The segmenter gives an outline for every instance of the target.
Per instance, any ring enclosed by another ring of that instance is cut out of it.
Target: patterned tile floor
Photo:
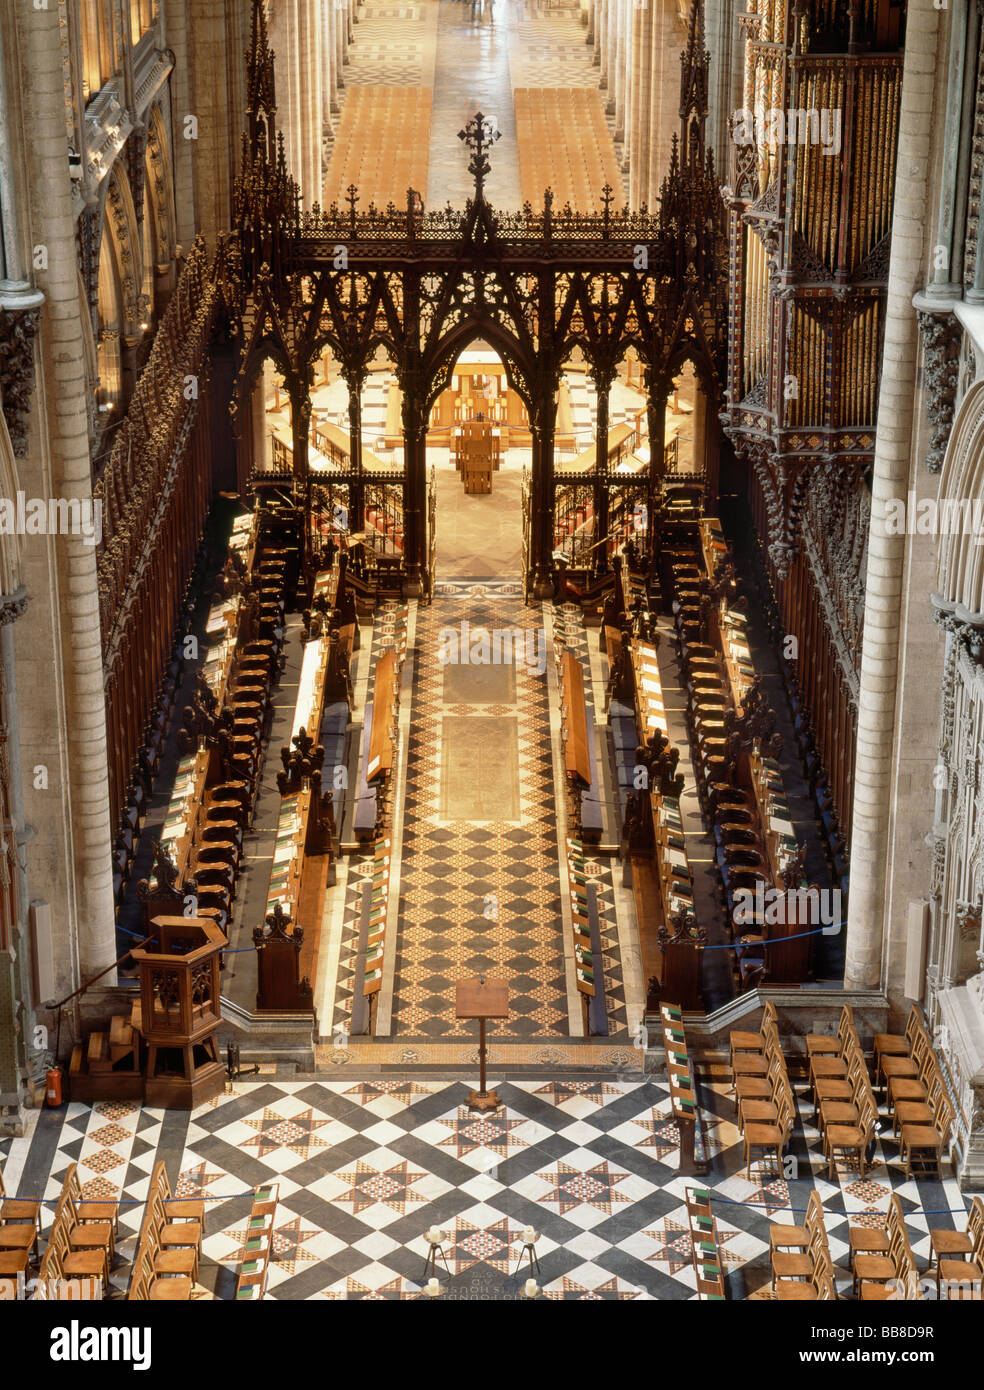
[[[546,680],[522,664],[514,666],[514,699],[508,704],[444,704],[445,672],[439,649],[441,629],[468,621],[471,627],[541,629],[540,607],[524,607],[518,582],[449,580],[437,585],[433,604],[418,611],[414,700],[407,764],[400,921],[393,1012],[393,1035],[436,1039],[469,1034],[474,1026],[454,1020],[454,980],[483,969],[495,974],[508,966],[511,990],[511,1018],[495,1029],[497,1037],[561,1037],[568,1033],[547,689]],[[514,718],[517,730],[519,820],[471,821],[444,819],[441,813],[442,721],[445,713]]]
[[[281,1184],[268,1293],[272,1299],[406,1299],[420,1296],[427,1246],[422,1234],[434,1224],[447,1232],[445,1286],[450,1299],[516,1298],[520,1232],[530,1223],[542,1234],[537,1247],[545,1296],[554,1299],[689,1299],[696,1296],[683,1194],[690,1181],[676,1174],[676,1141],[665,1085],[614,1072],[606,1078],[495,1080],[505,1106],[493,1117],[475,1117],[464,1106],[468,1083],[402,1075],[317,1081],[237,1083],[213,1103],[187,1115],[118,1103],[41,1112],[30,1140],[0,1140],[0,1157],[22,1196],[39,1193],[52,1203],[69,1162],[77,1161],[85,1195],[122,1200],[119,1251],[112,1282],[121,1295],[127,1284],[151,1169],[162,1158],[177,1195],[208,1199],[199,1296],[230,1298],[244,1241],[250,1188],[274,1179]],[[848,1172],[828,1183],[814,1130],[798,1126],[791,1149],[796,1176],[744,1175],[730,1101],[716,1089],[704,1087],[714,1172],[698,1182],[713,1192],[730,1298],[769,1297],[768,1225],[796,1220],[815,1184],[822,1194],[839,1291],[847,1295],[847,1211],[872,1224],[882,1221],[893,1190],[901,1200],[918,1266],[926,1268],[930,1226],[963,1226],[964,1218],[924,1213],[965,1206],[954,1183],[907,1183],[890,1136],[878,1139],[874,1165],[862,1184]]]
[[[342,75],[345,85],[338,93],[343,107],[348,88],[373,84],[433,87],[428,186],[423,190],[427,207],[438,208],[448,202],[461,207],[473,189],[466,154],[456,133],[478,108],[495,119],[503,137],[493,154],[487,193],[493,205],[512,210],[521,206],[519,167],[512,94],[517,87],[598,87],[599,75],[576,5],[546,9],[534,0],[494,0],[483,6],[452,0],[416,0],[408,4],[369,3],[362,5]],[[325,140],[324,157],[330,159],[333,140]],[[626,175],[622,192],[628,193]]]

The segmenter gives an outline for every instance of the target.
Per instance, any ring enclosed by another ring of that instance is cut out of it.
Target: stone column
[[[630,0],[615,0],[616,11],[615,20],[616,28],[614,57],[613,61],[614,71],[614,106],[615,126],[614,137],[618,142],[625,139],[625,60],[627,37],[627,6]]]
[[[930,230],[929,155],[932,138],[938,14],[930,0],[915,0],[908,12],[884,352],[877,423],[860,685],[845,976],[845,988],[876,988],[881,984],[883,945],[886,933],[886,877],[892,806],[899,663],[900,615],[906,536],[885,534],[886,503],[907,496],[919,349],[917,319],[911,302],[925,272],[927,235]]]
[[[611,115],[614,110],[614,98],[611,80],[611,63],[614,44],[613,22],[616,0],[599,0],[600,10],[600,36],[599,45],[601,73],[598,86],[603,90],[607,90],[609,94],[606,104],[606,112]]]
[[[653,6],[658,0],[645,0],[633,10],[632,60],[633,68],[629,125],[631,133],[630,191],[630,204],[635,210],[648,200],[648,179],[650,136],[650,112],[652,81],[651,51],[652,47]]]
[[[31,633],[16,633],[18,656],[33,698],[22,712],[26,761],[48,765],[47,789],[41,790],[32,776],[32,796],[25,809],[43,834],[35,855],[41,872],[31,877],[51,895],[62,961],[62,980],[98,972],[116,959],[105,706],[95,547],[72,535],[31,539],[24,575],[28,589],[40,595]],[[87,388],[71,187],[65,151],[62,54],[58,10],[19,6],[16,13],[24,84],[22,89],[25,161],[30,189],[31,243],[47,246],[48,268],[36,274],[46,298],[39,335],[40,361],[32,423],[32,445],[21,479],[28,495],[91,499]]]
[[[336,48],[336,60],[335,65],[337,88],[344,88],[345,84],[342,73],[343,66],[346,61],[346,53],[348,38],[348,23],[347,0],[329,0],[333,7],[334,13]]]
[[[192,85],[191,65],[188,48],[187,0],[176,0],[168,8],[167,41],[175,57],[175,65],[169,81],[171,101],[171,122],[170,135],[174,177],[176,236],[183,252],[188,250],[194,239],[196,228],[195,185],[193,152],[195,143],[185,137],[185,116],[193,114],[191,89]]]
[[[232,103],[227,74],[229,70],[223,7],[216,5],[215,0],[188,0],[187,49],[192,53],[190,114],[197,116],[198,138],[190,142],[194,164],[194,201],[199,230],[205,235],[210,249],[214,251],[219,233],[229,228],[231,209],[232,171],[230,153],[233,147],[230,125]]]

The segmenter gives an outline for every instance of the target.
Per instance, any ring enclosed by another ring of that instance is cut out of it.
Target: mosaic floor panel
[[[568,1033],[547,690],[546,678],[523,661],[513,663],[513,699],[509,704],[481,702],[481,683],[467,691],[472,702],[444,704],[446,634],[511,629],[532,633],[542,652],[541,610],[524,606],[518,583],[461,581],[439,583],[431,606],[418,610],[414,702],[407,766],[400,918],[393,1014],[393,1035],[437,1039],[473,1033],[475,1026],[454,1019],[454,982],[482,970],[510,979],[511,1017],[494,1031],[499,1037],[560,1037]],[[484,721],[494,718],[515,725],[514,795],[499,810],[509,819],[453,820],[442,816],[442,781],[447,751],[441,741],[445,715]],[[506,688],[497,681],[490,693],[501,698]]]

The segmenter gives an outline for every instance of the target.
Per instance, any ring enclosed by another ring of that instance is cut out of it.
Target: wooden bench
[[[600,781],[597,771],[594,746],[594,725],[585,701],[583,668],[576,655],[568,649],[562,653],[560,666],[563,715],[565,766],[569,788],[574,799],[576,824],[574,828],[587,842],[596,843],[601,839],[603,824]]]
[[[697,1282],[698,1300],[703,1301],[723,1301],[727,1295],[716,1222],[711,1206],[710,1194],[706,1189],[686,1188],[685,1192],[691,1247],[691,1255]]]
[[[274,1223],[280,1187],[276,1182],[254,1189],[252,1203],[247,1225],[247,1236],[237,1276],[235,1301],[258,1301],[262,1299],[265,1291],[270,1260],[272,1255]]]
[[[699,1099],[699,1090],[695,1072],[688,1053],[682,1011],[674,1005],[660,1005],[660,1018],[673,1117],[677,1125],[680,1138],[680,1158],[678,1171],[686,1175],[705,1174],[710,1170],[711,1164],[706,1132]]]

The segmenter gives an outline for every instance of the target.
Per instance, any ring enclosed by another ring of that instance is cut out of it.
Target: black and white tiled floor
[[[419,1298],[431,1225],[447,1231],[445,1289],[449,1298],[515,1298],[522,1229],[531,1224],[541,1233],[537,1248],[545,1297],[557,1299],[690,1299],[695,1297],[684,1193],[688,1184],[711,1188],[731,1299],[769,1297],[768,1225],[799,1220],[813,1185],[821,1192],[840,1293],[847,1294],[847,1213],[868,1225],[882,1221],[892,1191],[900,1196],[919,1270],[927,1267],[930,1227],[964,1225],[964,1203],[952,1178],[941,1184],[906,1182],[890,1136],[878,1140],[874,1165],[863,1183],[847,1172],[831,1183],[802,1105],[785,1178],[764,1172],[746,1180],[726,1087],[703,1087],[714,1171],[704,1179],[681,1179],[665,1085],[615,1073],[588,1079],[537,1077],[496,1083],[505,1106],[494,1116],[474,1116],[464,1106],[469,1082],[396,1074],[365,1079],[242,1082],[191,1115],[117,1103],[42,1112],[30,1140],[0,1141],[0,1160],[21,1195],[42,1194],[48,1202],[46,1226],[68,1164],[77,1161],[85,1196],[121,1199],[121,1240],[112,1282],[121,1295],[127,1284],[151,1169],[162,1158],[176,1194],[208,1199],[199,1296],[230,1298],[253,1186],[275,1179],[281,1188],[267,1297],[280,1300]]]

